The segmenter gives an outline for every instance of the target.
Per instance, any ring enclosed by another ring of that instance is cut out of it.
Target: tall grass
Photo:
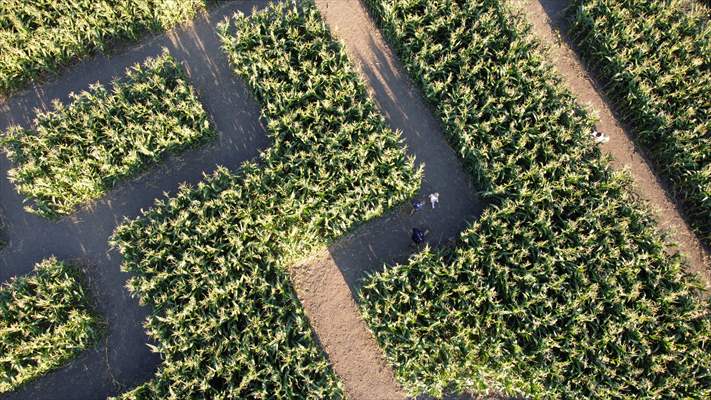
[[[13,279],[0,286],[0,393],[8,392],[16,389],[23,384],[65,364],[83,350],[95,344],[101,333],[99,318],[91,311],[86,290],[83,286],[79,271],[74,267],[51,258],[37,264],[32,275]]]
[[[397,378],[412,396],[425,392],[437,396],[449,391],[494,392],[536,398],[709,398],[711,394],[711,307],[698,296],[698,284],[686,274],[678,256],[670,256],[651,216],[628,191],[629,177],[611,169],[589,138],[592,121],[563,88],[522,19],[514,15],[498,0],[469,1],[439,0],[368,0],[369,7],[411,74],[435,108],[449,138],[491,204],[479,220],[462,234],[460,244],[453,250],[425,250],[403,265],[394,266],[366,279],[360,294],[363,315],[395,370]]]
[[[156,378],[121,396],[125,399],[239,398],[244,399],[343,399],[343,388],[312,335],[311,328],[290,282],[285,268],[351,229],[354,225],[377,216],[416,193],[420,176],[404,153],[399,135],[388,128],[348,60],[343,49],[334,42],[314,6],[308,1],[301,8],[293,5],[272,5],[249,18],[239,13],[219,27],[224,49],[236,73],[246,81],[261,104],[264,121],[274,145],[262,154],[258,164],[245,163],[239,171],[231,172],[221,169],[193,188],[183,188],[177,196],[159,202],[141,217],[118,227],[114,238],[124,257],[123,268],[133,274],[128,288],[155,310],[146,325],[164,361]]]

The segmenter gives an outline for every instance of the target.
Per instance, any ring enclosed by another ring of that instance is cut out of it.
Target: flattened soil
[[[698,276],[708,292],[711,288],[711,255],[685,221],[683,212],[678,202],[671,196],[668,183],[654,172],[653,164],[642,149],[635,144],[630,128],[619,122],[614,113],[612,105],[601,90],[593,75],[584,65],[573,49],[564,32],[567,32],[565,10],[569,3],[567,0],[510,0],[515,7],[521,9],[528,20],[533,26],[533,31],[542,43],[548,47],[551,61],[562,78],[564,83],[577,99],[579,103],[593,110],[599,118],[597,129],[611,137],[609,142],[600,146],[603,152],[612,156],[614,168],[628,170],[634,179],[634,190],[650,207],[656,217],[660,227],[668,236],[671,242],[678,245],[678,250],[686,257],[690,271]]]
[[[0,249],[0,281],[31,272],[34,263],[52,255],[84,266],[98,312],[107,321],[107,331],[99,346],[85,352],[66,366],[25,385],[20,390],[0,396],[4,399],[106,399],[151,379],[160,363],[160,356],[150,352],[146,344],[150,342],[142,325],[150,310],[139,305],[124,286],[129,275],[120,271],[121,256],[108,245],[108,238],[125,217],[133,218],[166,193],[175,193],[182,182],[195,183],[201,180],[203,172],[209,173],[219,165],[232,169],[238,168],[243,161],[255,158],[260,150],[270,145],[259,117],[260,110],[245,85],[233,75],[221,50],[215,27],[219,21],[238,10],[248,13],[255,7],[264,7],[266,0],[250,0],[220,5],[201,15],[190,23],[109,56],[97,56],[69,68],[57,79],[16,94],[0,104],[0,131],[4,132],[12,123],[30,128],[35,108],[47,110],[53,98],[67,104],[69,93],[84,90],[97,81],[108,86],[114,76],[121,76],[126,67],[143,61],[146,57],[159,55],[164,47],[186,68],[191,82],[218,132],[218,138],[210,143],[173,156],[136,178],[120,184],[102,199],[70,216],[55,222],[24,212],[21,198],[6,177],[11,164],[4,154],[0,157],[0,214],[4,215],[6,247]]]

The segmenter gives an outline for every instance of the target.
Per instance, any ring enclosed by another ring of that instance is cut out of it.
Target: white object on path
[[[593,129],[592,133],[591,131],[591,136],[596,144],[606,143],[610,140],[609,136],[606,135],[601,132],[600,132],[595,129]]]
[[[434,209],[436,204],[438,204],[439,200],[439,193],[437,192],[435,192],[431,194],[430,193],[429,198],[430,202],[433,209]]]

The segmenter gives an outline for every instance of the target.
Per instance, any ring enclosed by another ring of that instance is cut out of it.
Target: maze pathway
[[[85,352],[67,366],[30,383],[19,390],[0,397],[4,399],[104,399],[150,379],[160,364],[159,355],[150,352],[146,344],[149,340],[142,325],[150,310],[140,306],[124,286],[128,275],[120,271],[121,258],[117,251],[110,249],[108,238],[125,217],[135,218],[141,209],[151,208],[155,198],[161,198],[164,192],[175,193],[181,182],[196,183],[201,180],[203,171],[212,172],[218,164],[235,170],[243,161],[255,158],[269,143],[259,119],[259,108],[245,85],[234,76],[222,51],[215,27],[219,21],[238,10],[248,13],[254,8],[268,4],[265,0],[248,0],[220,5],[186,25],[143,41],[138,45],[123,49],[110,56],[97,56],[70,68],[57,80],[21,92],[0,105],[0,131],[5,131],[10,124],[30,126],[34,108],[47,109],[52,98],[67,102],[70,91],[80,92],[96,81],[108,86],[113,76],[120,76],[127,66],[143,61],[146,57],[159,55],[164,47],[185,67],[204,107],[213,120],[219,137],[211,143],[169,158],[139,177],[122,184],[91,206],[55,223],[22,210],[22,200],[6,177],[10,164],[4,154],[0,158],[0,204],[6,225],[4,234],[8,243],[0,252],[0,283],[14,276],[29,273],[35,262],[52,255],[64,260],[75,260],[88,267],[87,274],[99,312],[107,321],[106,338],[97,349]]]
[[[711,290],[711,255],[685,221],[680,207],[669,194],[668,185],[656,175],[643,151],[635,145],[632,134],[628,127],[618,121],[608,101],[574,51],[565,35],[566,29],[565,10],[569,3],[567,0],[542,0],[532,1],[512,0],[513,7],[520,7],[527,18],[539,40],[548,46],[551,60],[564,83],[577,99],[580,104],[591,106],[599,118],[598,129],[610,136],[610,142],[601,146],[603,152],[613,157],[613,167],[629,170],[634,180],[634,190],[642,199],[650,204],[662,230],[667,231],[672,242],[678,244],[678,250],[686,257],[690,270],[697,275],[705,286],[707,291]]]
[[[412,216],[408,205],[381,218],[364,225],[329,248],[328,254],[318,255],[295,267],[292,272],[293,281],[315,332],[345,386],[348,397],[353,400],[393,400],[405,398],[394,379],[392,371],[383,358],[383,354],[362,320],[352,297],[366,273],[387,264],[404,261],[417,250],[410,246],[410,232],[413,227],[430,230],[429,244],[435,246],[446,245],[479,216],[484,206],[477,197],[468,176],[453,150],[448,145],[440,127],[417,88],[409,80],[403,68],[383,39],[359,1],[317,0],[317,4],[333,35],[343,43],[351,61],[356,64],[372,95],[392,128],[401,131],[408,151],[425,171],[419,199],[426,200],[428,194],[436,192],[440,194],[440,204],[434,209],[428,204]]]

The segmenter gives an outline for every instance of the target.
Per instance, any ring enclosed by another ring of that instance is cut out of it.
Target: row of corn
[[[193,16],[197,11],[205,6],[205,0],[3,0],[0,4],[0,94],[6,94],[21,87],[29,81],[57,72],[59,68],[80,58],[97,51],[106,51],[115,41],[134,40],[147,31],[156,31],[166,29]]]
[[[55,259],[51,258],[38,263],[32,275],[13,279],[0,286],[0,394],[17,389],[21,385],[62,365],[77,355],[82,350],[95,344],[101,333],[101,323],[92,310],[79,270]]]
[[[78,95],[72,94],[69,107],[55,101],[53,111],[37,114],[32,130],[13,126],[0,141],[15,165],[9,172],[9,178],[15,185],[18,191],[33,203],[27,210],[48,217],[56,217],[71,213],[78,205],[100,198],[120,180],[132,176],[164,157],[166,153],[175,152],[214,136],[208,117],[182,69],[171,56],[166,53],[129,69],[124,79],[114,82],[111,92],[99,84]]]
[[[648,212],[628,191],[629,177],[612,170],[590,139],[592,120],[563,88],[533,38],[528,26],[499,0],[369,0],[365,1],[414,80],[418,82],[437,113],[452,144],[492,205],[462,235],[458,247],[447,250],[424,250],[405,263],[368,277],[359,294],[362,312],[404,388],[413,396],[425,392],[438,397],[447,392],[495,393],[536,398],[711,398],[711,307],[699,295],[697,282],[685,273],[682,260],[665,252],[665,244]]]
[[[708,9],[694,6],[694,0],[585,0],[575,2],[575,7],[571,8],[573,17],[571,35],[586,60],[598,73],[607,93],[617,107],[624,120],[631,125],[640,143],[648,149],[661,174],[669,179],[678,198],[682,200],[692,225],[706,243],[711,245],[711,22]]]
[[[262,153],[257,163],[245,163],[239,171],[219,170],[194,187],[185,187],[174,197],[158,201],[151,210],[117,228],[114,239],[124,258],[123,268],[133,275],[128,284],[131,291],[155,311],[145,324],[164,362],[154,379],[122,395],[124,399],[238,398],[243,399],[336,399],[344,397],[342,385],[318,346],[285,268],[360,223],[378,215],[415,194],[421,177],[405,154],[398,134],[389,129],[348,61],[343,49],[334,42],[314,6],[308,2],[302,6],[272,5],[250,17],[238,13],[218,27],[223,47],[236,73],[244,78],[260,103],[272,147]]]

